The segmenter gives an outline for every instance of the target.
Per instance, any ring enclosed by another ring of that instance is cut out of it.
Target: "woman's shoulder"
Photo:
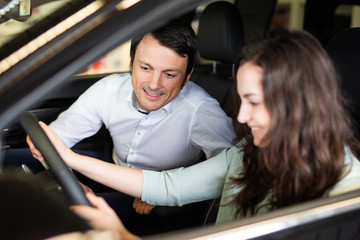
[[[231,147],[226,150],[227,160],[228,158],[229,165],[237,163],[238,164],[240,163],[242,159],[243,153],[242,149],[238,145],[234,145],[236,146]]]
[[[329,196],[333,196],[360,189],[360,162],[351,151],[347,146],[345,149],[345,155],[344,164],[345,162],[344,174],[340,181],[329,191]]]
[[[228,167],[227,178],[238,176],[239,172],[239,171],[242,167],[243,163],[243,152],[241,148],[237,145],[230,148],[229,148],[225,151],[226,155],[226,158]]]

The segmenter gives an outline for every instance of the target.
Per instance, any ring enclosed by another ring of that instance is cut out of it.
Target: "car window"
[[[101,74],[117,72],[126,72],[130,71],[130,57],[129,53],[130,49],[130,45],[131,41],[128,41],[110,52],[99,59],[83,70],[79,75],[88,75]]]
[[[63,7],[72,0],[54,1],[50,2],[37,6],[32,6],[30,0],[21,1],[17,0],[12,0],[10,1],[0,1],[1,5],[0,16],[0,47],[4,46],[22,33],[30,30],[34,26],[41,21],[50,16],[56,13],[56,11]]]
[[[94,1],[84,0],[68,0],[46,1],[14,0],[8,1],[0,0],[0,59],[3,59],[42,34],[58,24],[60,22],[88,4]]]
[[[102,57],[89,66],[81,73],[78,75],[84,75],[103,74],[117,72],[126,72],[130,71],[130,57],[129,53],[131,41],[128,41]],[[207,5],[214,1],[210,1],[197,7],[196,12],[192,21],[191,24],[195,32],[197,32],[199,20],[199,17]],[[200,58],[199,61],[201,63],[206,63],[206,60]],[[231,3],[235,3],[235,0],[225,0]]]
[[[271,20],[269,28],[272,29],[282,27],[293,30],[296,29],[303,29],[304,16],[306,0],[278,0],[274,14]],[[130,71],[130,58],[129,53],[130,45],[130,41],[128,41],[88,66],[80,75],[85,75],[102,74],[116,72],[126,72]],[[335,32],[350,27],[360,27],[360,6],[352,5],[341,5],[336,9],[334,23],[335,21]],[[198,25],[198,18],[203,10],[212,1],[198,6],[196,13],[192,22],[192,26],[197,33]],[[200,58],[198,63],[208,63],[208,61]],[[235,0],[228,0],[228,2],[235,3]]]
[[[130,57],[129,53],[131,41],[130,40],[125,43],[121,45],[107,54],[90,65],[85,69],[78,75],[87,75],[100,74],[118,72],[126,72],[130,71]],[[119,7],[126,8],[142,0],[126,0],[122,1],[122,5]]]
[[[0,0],[0,59],[3,59],[10,55],[42,34],[55,28],[59,23],[86,6],[93,2],[99,7],[103,5],[108,1],[104,0],[65,0],[43,1],[19,0],[12,0],[10,1]],[[117,6],[119,10],[127,8],[142,0],[124,0]],[[114,60],[114,66],[110,69],[118,69],[118,61]],[[101,58],[96,64],[97,69],[101,64]],[[84,13],[82,17],[86,17]]]
[[[336,23],[336,27],[340,28],[338,29],[340,30],[351,27],[351,28],[356,27],[360,27],[360,6],[354,5],[344,4],[342,4],[337,7],[335,11],[335,15],[337,20]]]
[[[278,0],[274,14],[270,26],[272,28],[284,27],[292,30],[297,29],[303,29],[306,0]],[[360,6],[354,5],[345,4],[341,4],[335,9],[334,26],[334,32],[351,27],[360,27]]]

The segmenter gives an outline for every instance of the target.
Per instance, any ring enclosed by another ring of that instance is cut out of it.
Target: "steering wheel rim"
[[[26,112],[20,116],[20,123],[35,145],[38,150],[40,151],[44,158],[44,160],[49,167],[49,169],[58,183],[62,186],[65,194],[71,203],[75,205],[84,205],[91,206],[91,205],[87,198],[83,189],[80,185],[76,178],[61,157],[39,124],[37,118],[35,114],[30,112]]]

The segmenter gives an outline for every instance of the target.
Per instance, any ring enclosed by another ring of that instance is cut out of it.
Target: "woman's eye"
[[[258,102],[248,102],[251,104],[249,105],[256,106],[258,105]]]

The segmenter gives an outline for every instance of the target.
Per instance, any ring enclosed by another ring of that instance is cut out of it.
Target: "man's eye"
[[[149,67],[145,66],[140,66],[141,69],[146,71],[149,70]]]
[[[177,76],[175,74],[167,73],[164,75],[168,78],[174,78]]]

